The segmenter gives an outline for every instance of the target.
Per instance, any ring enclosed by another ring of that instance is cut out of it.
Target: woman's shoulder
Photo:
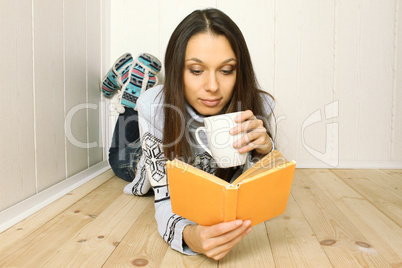
[[[141,114],[146,115],[148,114],[153,116],[157,110],[161,110],[163,111],[162,107],[164,102],[163,85],[159,85],[145,91],[145,92],[141,94],[137,102],[137,104],[138,110]]]
[[[138,107],[139,105],[139,109],[144,106],[148,108],[150,104],[162,104],[163,102],[163,96],[164,96],[162,91],[163,89],[163,85],[158,85],[147,90],[141,94],[137,102]]]
[[[274,109],[275,108],[275,104],[274,100],[270,94],[269,94],[265,91],[261,92],[260,91],[261,100],[262,98],[263,108],[264,106],[266,113],[267,111],[267,115],[271,114],[271,113]]]

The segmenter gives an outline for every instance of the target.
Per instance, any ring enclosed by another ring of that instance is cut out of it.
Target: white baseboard
[[[103,161],[53,186],[8,208],[0,212],[0,233],[38,211],[58,199],[104,172],[110,168],[110,167],[107,161]]]

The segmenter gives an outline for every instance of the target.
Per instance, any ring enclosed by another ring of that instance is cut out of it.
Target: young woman
[[[152,186],[155,196],[155,215],[160,235],[174,249],[186,254],[200,253],[217,260],[223,257],[246,235],[251,231],[249,220],[243,221],[239,220],[221,223],[213,226],[201,226],[172,213],[166,171],[166,161],[178,158],[199,168],[229,181],[233,179],[249,167],[262,156],[272,151],[273,145],[267,126],[267,120],[273,108],[273,98],[259,89],[245,40],[237,25],[224,13],[216,9],[196,10],[186,17],[177,27],[173,33],[168,44],[165,57],[165,84],[150,89],[143,93],[137,103],[141,145],[140,149],[137,137],[131,137],[130,145],[111,150],[109,162],[117,175],[132,182],[125,187],[125,194],[144,195]],[[203,118],[214,115],[244,110],[235,120],[241,124],[231,130],[231,134],[246,131],[245,135],[233,145],[242,153],[250,152],[249,158],[244,166],[226,169],[217,168],[211,156],[203,150],[196,141],[194,133],[197,128],[203,125]],[[134,111],[127,110],[128,116],[121,115],[116,125],[124,125],[125,132],[136,133],[135,122],[130,128],[119,122],[133,122],[127,118],[137,119]],[[114,145],[118,137],[128,138],[115,130]]]

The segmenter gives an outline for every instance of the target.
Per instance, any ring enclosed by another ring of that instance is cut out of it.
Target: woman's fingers
[[[264,126],[264,122],[261,120],[256,118],[251,110],[247,110],[242,113],[235,118],[235,122],[241,123],[229,130],[232,135],[234,135],[242,132],[246,132],[241,138],[233,143],[233,147],[239,149],[239,153],[245,153],[254,150],[261,154],[265,154],[269,152],[272,147],[270,139],[268,135],[267,130]]]
[[[257,128],[264,127],[263,122],[262,120],[258,119],[253,115],[251,111],[250,111],[252,116],[242,117],[241,118],[245,120],[238,122],[241,123],[231,129],[230,132],[233,135],[237,134],[241,132],[246,132]]]
[[[241,113],[236,117],[234,119],[235,122],[239,123],[249,119],[253,117],[255,117],[252,111],[251,110],[247,110]]]
[[[270,144],[269,137],[267,133],[265,128],[261,127],[261,128],[254,129],[253,131],[249,132],[244,135],[238,140],[233,143],[233,147],[235,148],[239,148],[239,153],[244,153],[255,149],[268,148]]]
[[[205,248],[205,255],[214,259],[218,260],[224,257],[237,243],[241,241],[241,239],[251,231],[250,224],[252,223],[248,220],[236,228],[219,236],[217,236],[211,239],[210,247]]]
[[[190,225],[186,226],[183,232],[183,237],[188,246],[194,251],[201,253],[211,258],[218,260],[224,256],[246,235],[251,231],[251,222],[248,220],[245,221],[238,220],[217,224],[212,226]]]
[[[234,246],[242,240],[245,236],[251,232],[252,228],[250,227],[246,229],[241,233],[233,239],[224,244],[223,244],[216,248],[210,253],[213,259],[214,258],[216,260],[222,259],[225,255],[227,255]]]
[[[234,239],[243,233],[251,224],[252,223],[248,220],[242,222],[242,224],[237,227],[239,228],[236,228],[228,232],[224,233],[221,234],[221,235],[214,237],[214,241],[216,245],[222,245]]]
[[[206,233],[207,231],[206,236],[213,238],[214,237],[218,237],[223,235],[224,234],[234,230],[238,228],[242,225],[243,221],[241,220],[236,220],[234,221],[221,223],[208,227]]]

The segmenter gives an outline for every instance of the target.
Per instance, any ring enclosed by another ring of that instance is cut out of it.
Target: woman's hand
[[[233,136],[234,135],[240,132],[247,132],[244,136],[233,144],[234,148],[239,148],[239,153],[245,153],[254,150],[259,154],[264,155],[270,152],[272,148],[271,141],[262,120],[256,118],[251,110],[248,110],[243,112],[235,118],[235,122],[242,123],[231,129],[230,132]]]
[[[212,226],[192,225],[187,225],[183,231],[183,238],[188,247],[195,252],[203,254],[215,260],[219,260],[225,256],[241,239],[251,231],[251,224],[250,220],[243,221],[239,220],[221,223]]]

